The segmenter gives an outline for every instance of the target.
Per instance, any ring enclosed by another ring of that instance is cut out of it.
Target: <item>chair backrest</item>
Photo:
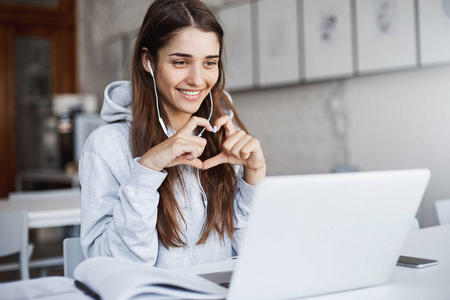
[[[435,202],[435,207],[437,215],[439,225],[441,225],[450,224],[450,199],[443,199]]]
[[[81,248],[80,239],[79,237],[74,237],[72,238],[68,238],[64,239],[63,244],[64,269],[64,277],[74,278],[72,273],[78,264],[85,260],[85,258]]]
[[[28,234],[27,215],[25,211],[17,211],[19,212],[0,213],[0,257],[19,253],[19,259],[21,279],[24,280],[29,279],[28,250]]]

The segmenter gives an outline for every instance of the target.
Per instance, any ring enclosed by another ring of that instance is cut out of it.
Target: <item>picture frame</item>
[[[450,0],[418,0],[419,41],[420,57],[419,61],[421,65],[432,65],[450,62]]]
[[[304,0],[302,10],[303,14],[304,50],[304,55],[305,77],[306,81],[329,79],[339,77],[347,77],[352,76],[354,72],[352,36],[352,27],[351,0]]]
[[[418,63],[417,52],[417,41],[415,15],[415,5],[414,0],[355,0],[356,31],[357,59],[356,63],[358,72],[362,74],[410,68],[417,67]]]
[[[255,84],[254,74],[253,67],[254,69],[253,33],[252,10],[251,2],[237,5],[231,5],[222,7],[217,13],[219,19],[224,29],[225,33],[224,41],[226,46],[224,54],[226,81],[226,89],[231,91],[251,89]]]
[[[285,0],[281,1],[265,0],[261,0],[254,3],[257,13],[258,27],[257,25],[258,51],[258,71],[257,84],[261,87],[265,87],[290,84],[300,82],[301,78],[299,58],[301,54],[299,47],[298,13],[297,0]]]

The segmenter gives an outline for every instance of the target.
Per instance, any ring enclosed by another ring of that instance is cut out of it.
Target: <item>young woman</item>
[[[102,116],[109,124],[99,128],[88,137],[80,162],[80,176],[82,188],[82,209],[81,242],[85,257],[112,256],[168,268],[224,260],[238,253],[242,232],[246,227],[254,187],[266,174],[265,160],[259,142],[248,134],[234,109],[228,94],[224,93],[224,72],[222,64],[223,30],[210,10],[199,0],[156,0],[149,7],[137,37],[132,62],[132,81],[113,82],[106,88]]]

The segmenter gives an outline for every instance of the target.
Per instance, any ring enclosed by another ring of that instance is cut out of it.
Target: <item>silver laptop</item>
[[[430,172],[424,169],[413,170],[286,176],[268,177],[259,184],[255,193],[251,216],[244,240],[237,260],[192,267],[197,274],[221,283],[227,279],[229,269],[233,269],[227,300],[242,299],[290,299],[348,290],[383,284],[388,280],[394,269],[429,180]]]

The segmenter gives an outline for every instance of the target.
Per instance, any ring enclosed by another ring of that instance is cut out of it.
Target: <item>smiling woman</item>
[[[102,116],[109,124],[94,131],[88,139],[80,161],[80,179],[82,187],[82,213],[81,242],[85,257],[102,256],[118,257],[168,268],[225,260],[238,253],[242,234],[247,224],[254,187],[266,175],[266,164],[259,141],[249,135],[233,107],[230,96],[223,90],[224,76],[222,61],[223,41],[223,30],[213,14],[200,0],[155,0],[148,9],[137,37],[132,60],[132,82],[113,82],[106,88]]]

